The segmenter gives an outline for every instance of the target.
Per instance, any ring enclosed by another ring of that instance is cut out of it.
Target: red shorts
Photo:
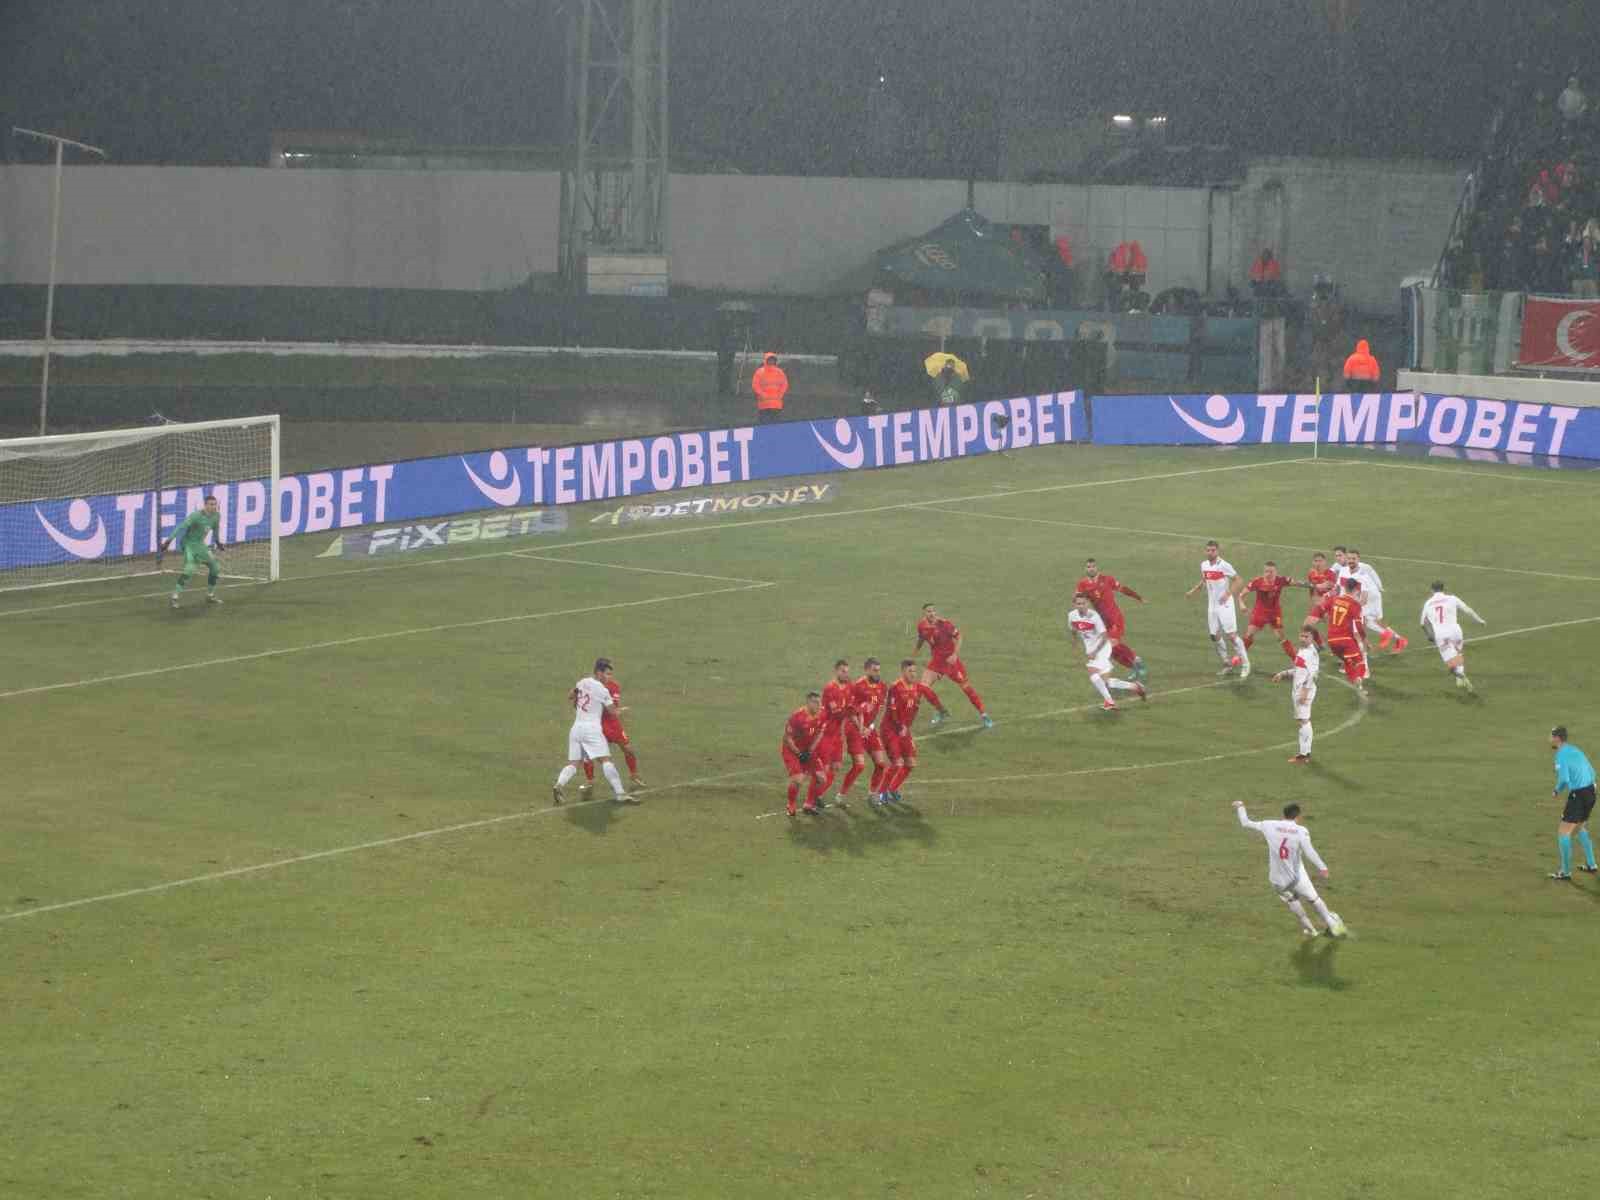
[[[1111,615],[1101,614],[1103,620],[1106,626],[1106,633],[1110,639],[1120,639],[1125,635],[1126,623],[1124,614],[1120,610]]]
[[[1353,639],[1341,637],[1337,638],[1332,637],[1328,638],[1328,649],[1343,660],[1346,675],[1354,683],[1366,677],[1367,669],[1364,651],[1360,643]]]
[[[882,737],[884,747],[891,760],[909,761],[916,757],[917,750],[913,735],[908,732],[902,735],[884,730]]]
[[[824,735],[813,755],[813,763],[830,765],[842,760],[844,743],[842,733],[835,733],[831,732]]]
[[[964,684],[968,682],[966,669],[959,657],[942,660],[935,660],[930,662],[926,669],[926,674],[941,676],[957,684]]]
[[[865,733],[852,726],[847,732],[847,747],[851,755],[864,754],[868,755],[882,753],[884,749],[883,739],[877,728]]]
[[[786,746],[782,746],[780,751],[787,775],[790,776],[814,774],[822,761],[815,751],[807,763],[802,763]]]
[[[1248,627],[1261,628],[1272,628],[1281,633],[1283,629],[1283,619],[1281,609],[1268,610],[1258,605],[1252,609]]]
[[[602,716],[601,724],[602,734],[608,742],[624,746],[629,746],[629,738],[619,719]]]

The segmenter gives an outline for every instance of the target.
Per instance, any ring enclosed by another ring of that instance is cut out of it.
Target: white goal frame
[[[0,439],[0,452],[9,450],[23,456],[57,447],[70,449],[73,445],[97,442],[110,443],[122,440],[130,444],[191,433],[265,426],[269,432],[269,457],[267,473],[268,552],[266,577],[223,574],[223,578],[273,583],[280,579],[280,544],[282,536],[279,491],[281,476],[281,422],[278,413],[198,422],[176,422],[79,433]],[[32,580],[7,578],[12,575],[21,576],[28,568],[0,571],[0,592],[112,582],[167,573],[151,559],[148,568],[78,579]],[[206,486],[240,483],[246,480],[221,478],[206,481]],[[32,500],[56,500],[64,497],[41,496]]]

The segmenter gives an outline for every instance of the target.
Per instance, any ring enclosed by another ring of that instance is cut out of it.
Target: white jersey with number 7
[[[1274,888],[1282,889],[1292,887],[1305,871],[1304,862],[1308,861],[1319,870],[1326,870],[1325,864],[1312,846],[1309,830],[1292,820],[1268,820],[1257,822],[1249,819],[1245,807],[1235,809],[1241,826],[1258,832],[1266,839],[1269,855],[1269,880]]]

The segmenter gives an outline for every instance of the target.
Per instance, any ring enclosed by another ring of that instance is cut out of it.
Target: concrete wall
[[[1340,284],[1346,303],[1367,311],[1395,311],[1403,278],[1430,271],[1440,255],[1467,171],[1442,163],[1351,160],[1265,159],[1250,164],[1244,184],[1234,196],[1231,273],[1235,279],[1246,279],[1250,264],[1263,245],[1271,245],[1283,264],[1285,282],[1294,294],[1308,295],[1315,274],[1324,273]]]
[[[1600,382],[1581,380],[1432,373],[1402,369],[1397,374],[1398,389],[1462,397],[1481,398],[1580,407],[1600,407]]]
[[[165,284],[495,290],[557,267],[560,181],[554,173],[297,170],[80,166],[65,170],[60,282],[71,284]],[[977,208],[992,220],[1046,225],[1070,235],[1093,302],[1100,267],[1116,242],[1136,237],[1151,259],[1148,288],[1244,286],[1250,261],[1263,243],[1278,249],[1292,290],[1304,295],[1318,270],[1339,279],[1348,300],[1363,308],[1390,310],[1402,277],[1433,263],[1454,208],[1462,173],[1448,166],[1284,159],[1254,163],[1240,190],[1037,184],[979,184]],[[671,180],[669,256],[673,284],[759,293],[817,293],[861,272],[885,244],[926,231],[965,204],[966,185],[959,181],[675,175]],[[33,166],[0,166],[0,283],[43,283],[47,274],[50,168]]]
[[[557,254],[560,177],[554,173],[327,171],[83,166],[64,169],[58,281],[65,284],[163,284],[492,290],[514,285],[533,271],[552,270]],[[0,166],[0,283],[44,283],[48,276],[51,169],[46,167]]]

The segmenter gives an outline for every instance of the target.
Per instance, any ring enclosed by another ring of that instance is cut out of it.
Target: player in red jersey
[[[1329,567],[1327,556],[1318,551],[1313,555],[1305,582],[1310,594],[1311,608],[1315,606],[1322,598],[1332,593],[1337,585],[1337,574]],[[1308,615],[1302,625],[1302,629],[1310,633],[1316,645],[1322,646],[1321,634],[1315,627],[1313,619]]]
[[[1364,623],[1362,607],[1359,601],[1360,582],[1347,578],[1342,582],[1340,594],[1326,596],[1313,610],[1307,620],[1326,618],[1328,625],[1327,643],[1329,651],[1342,659],[1347,679],[1364,695],[1367,670]]]
[[[890,767],[879,794],[873,801],[874,805],[899,802],[901,797],[899,789],[916,765],[917,753],[912,727],[921,702],[925,699],[934,705],[942,718],[947,713],[932,688],[917,680],[917,664],[910,658],[902,660],[900,677],[888,690],[883,739],[890,761]]]
[[[799,788],[808,775],[813,779],[812,790],[804,808],[807,813],[816,814],[818,810],[814,800],[822,774],[822,767],[815,752],[823,735],[824,719],[822,715],[820,693],[814,691],[807,693],[804,706],[793,711],[787,720],[781,744],[781,756],[789,779],[786,808],[788,815],[795,816]]]
[[[642,790],[645,786],[638,774],[638,762],[620,718],[621,713],[628,711],[626,707],[620,705],[621,689],[614,677],[614,669],[608,664],[600,674],[600,679],[619,706],[606,709],[601,716],[602,734],[609,744],[620,746],[630,775],[630,792]],[[585,757],[582,765],[587,780],[579,788],[580,797],[587,798],[591,790],[594,777],[594,763]]]
[[[1126,620],[1116,600],[1118,594],[1126,595],[1140,604],[1144,603],[1143,597],[1114,577],[1099,570],[1096,559],[1090,558],[1085,561],[1085,575],[1076,584],[1075,593],[1087,596],[1105,624],[1107,636],[1110,642],[1112,661],[1130,670],[1132,680],[1143,682],[1149,674],[1143,661],[1124,641]]]
[[[992,728],[993,723],[980,696],[968,681],[967,671],[960,657],[962,634],[952,621],[939,617],[933,604],[924,604],[923,615],[917,626],[918,639],[913,655],[926,643],[931,649],[931,657],[925,673],[930,679],[947,678],[956,683],[978,712],[985,729]]]
[[[1262,574],[1249,581],[1242,594],[1254,593],[1256,598],[1243,640],[1246,648],[1252,647],[1257,632],[1269,627],[1274,630],[1286,655],[1293,661],[1296,647],[1284,636],[1282,608],[1282,592],[1290,587],[1300,585],[1301,581],[1290,576],[1278,574],[1275,562],[1269,560],[1264,563]]]
[[[834,665],[834,678],[824,685],[821,694],[822,714],[824,722],[823,736],[816,755],[824,771],[820,788],[814,786],[813,794],[807,799],[822,809],[828,806],[821,796],[831,784],[838,768],[842,765],[846,739],[845,724],[853,720],[855,711],[848,659],[838,659]],[[843,788],[836,802],[843,804]]]
[[[852,758],[852,765],[842,781],[837,796],[837,803],[846,804],[851,787],[865,768],[867,755],[874,761],[874,771],[869,782],[869,796],[876,804],[880,796],[884,776],[889,768],[879,729],[889,685],[881,679],[881,665],[875,657],[868,657],[864,663],[864,674],[851,685],[851,697],[855,712],[844,724],[846,747]]]

